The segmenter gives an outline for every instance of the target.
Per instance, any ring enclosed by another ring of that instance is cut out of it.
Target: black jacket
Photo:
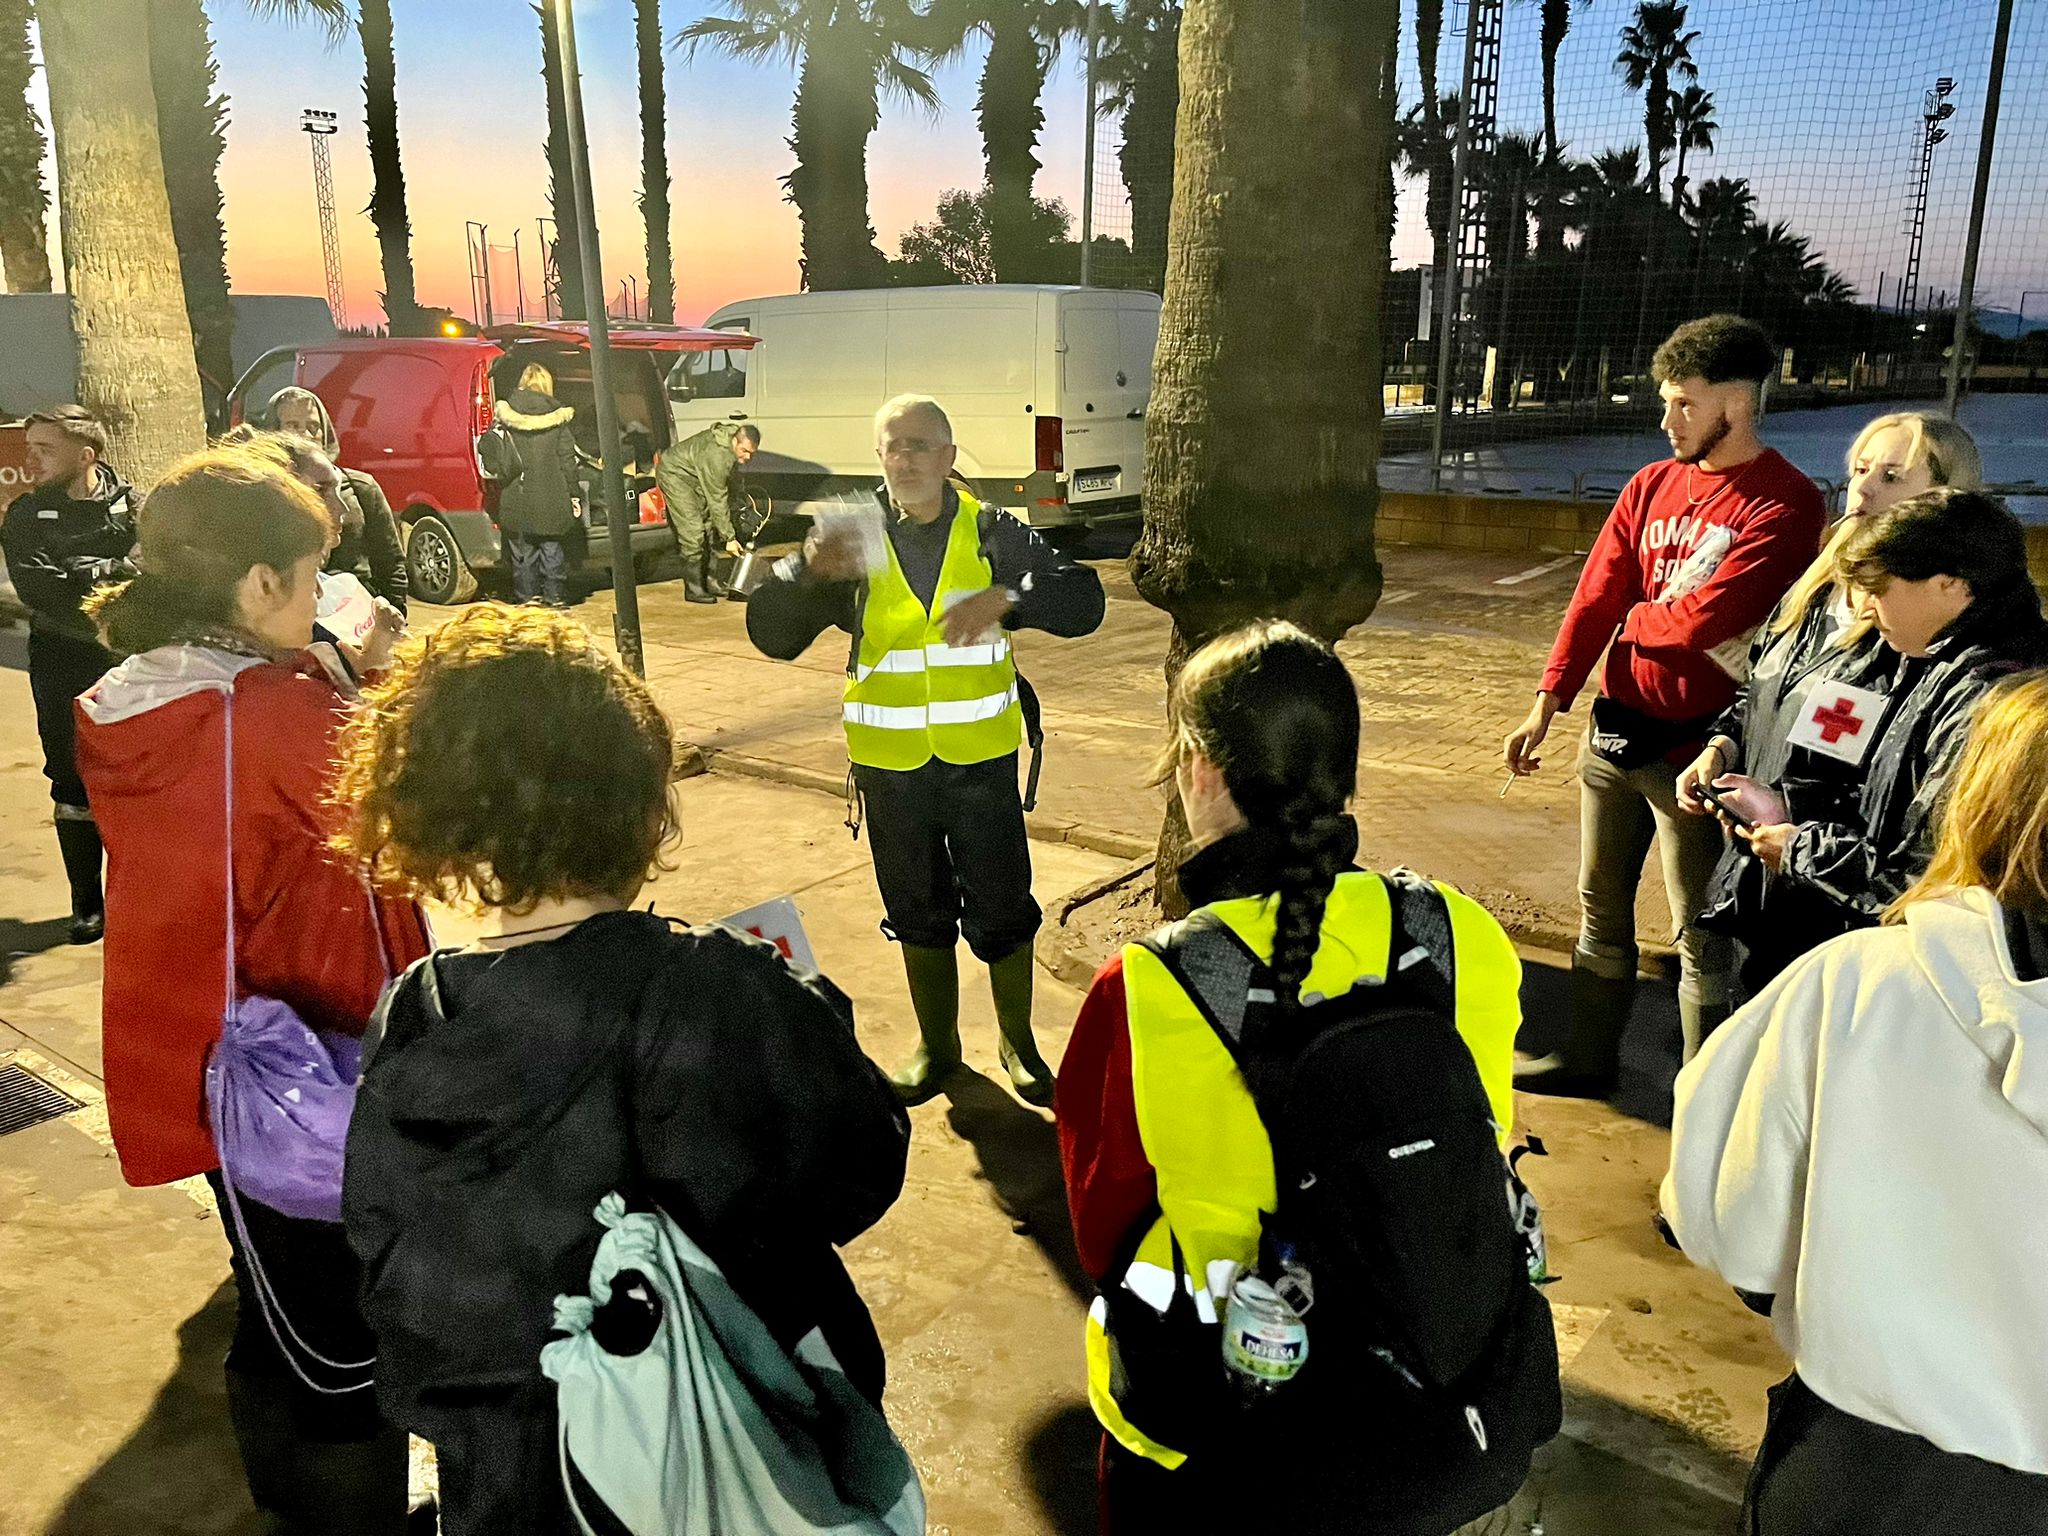
[[[341,497],[356,513],[356,520],[342,529],[340,540],[325,564],[326,572],[354,574],[375,595],[385,599],[402,613],[407,610],[408,582],[403,550],[392,508],[377,482],[366,472],[344,469]]]
[[[534,538],[563,539],[579,529],[570,501],[579,494],[578,462],[570,425],[574,409],[539,391],[521,390],[497,403],[495,420],[515,433],[523,471],[499,492],[498,521],[504,534]]]
[[[136,573],[127,558],[136,541],[135,516],[141,498],[108,467],[100,465],[96,489],[86,498],[72,498],[64,488],[34,488],[17,498],[8,508],[0,539],[10,577],[21,600],[31,610],[33,628],[75,639],[97,641],[94,629],[79,607],[99,584],[126,579]]]
[[[601,1231],[592,1211],[614,1189],[638,1209],[658,1204],[692,1235],[786,1346],[819,1325],[852,1381],[878,1402],[884,1381],[881,1345],[835,1249],[876,1222],[901,1191],[910,1125],[887,1080],[858,1048],[849,1002],[827,979],[793,970],[771,946],[717,925],[683,929],[645,912],[595,916],[561,938],[493,954],[442,952],[414,965],[393,988],[372,1027],[346,1155],[344,1223],[365,1268],[365,1312],[379,1336],[378,1390],[389,1416],[421,1433],[481,1402],[532,1394],[557,1295],[583,1293]]]
[[[1064,557],[1004,509],[984,506],[980,515],[981,546],[990,564],[995,585],[1017,592],[1018,602],[1002,622],[1005,629],[1030,628],[1073,639],[1093,632],[1102,622],[1106,601],[1096,572]],[[828,627],[855,634],[865,587],[861,582],[813,580],[807,576],[800,553],[777,562],[768,579],[751,594],[747,607],[748,634],[758,650],[776,659],[795,660]],[[960,500],[949,485],[940,517],[925,525],[889,512],[885,493],[880,491],[890,539],[911,589],[927,608],[931,608]]]
[[[1907,658],[1885,649],[1893,668],[1886,710],[1868,755],[1851,817],[1801,820],[1788,848],[1782,875],[1823,893],[1858,922],[1873,922],[1925,869],[1933,852],[1934,818],[1964,744],[1977,699],[2001,678],[2048,663],[2048,623],[2033,585],[2023,579],[2008,589],[1984,594],[1936,640],[1928,657]]]
[[[1750,672],[1731,707],[1716,721],[1711,733],[1734,741],[1740,757],[1730,767],[1776,789],[1785,799],[1792,822],[1853,823],[1865,769],[1790,742],[1789,736],[1818,688],[1834,681],[1884,695],[1889,690],[1900,658],[1872,631],[1845,649],[1833,643],[1838,632],[1831,593],[1824,592],[1808,609],[1797,626],[1779,635],[1764,629],[1750,649]],[[1704,917],[1709,927],[1756,940],[1758,923],[1804,927],[1813,919],[1812,943],[1819,943],[1842,929],[1833,902],[1814,908],[1818,893],[1807,892],[1803,900],[1767,871],[1740,839],[1731,839],[1715,872]],[[1775,947],[1783,949],[1789,934],[1774,934]]]

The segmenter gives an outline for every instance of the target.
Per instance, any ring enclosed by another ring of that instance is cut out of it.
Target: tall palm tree
[[[1675,93],[1670,104],[1670,122],[1676,149],[1677,160],[1671,186],[1673,210],[1680,211],[1684,202],[1688,183],[1686,168],[1688,150],[1713,153],[1719,126],[1714,116],[1715,97],[1696,84],[1689,84],[1682,91]]]
[[[145,488],[178,458],[204,445],[206,425],[165,181],[150,63],[148,0],[66,0],[41,8],[40,35],[49,87],[65,273],[79,346],[78,399],[108,426],[110,462]]]
[[[665,139],[666,117],[665,66],[660,28],[660,0],[635,0],[635,13],[642,156],[642,186],[640,205],[645,226],[648,285],[648,318],[658,324],[672,324],[675,316],[675,280],[670,234],[670,182]]]
[[[1542,63],[1544,128],[1543,132],[1544,154],[1547,163],[1554,165],[1560,161],[1561,153],[1557,125],[1556,98],[1556,69],[1561,48],[1569,32],[1573,8],[1589,5],[1592,0],[1541,0],[1540,39]]]
[[[1463,105],[1458,93],[1439,93],[1437,117],[1433,120],[1420,104],[1397,121],[1393,138],[1403,167],[1410,177],[1421,176],[1425,179],[1424,213],[1426,225],[1431,235],[1434,267],[1440,273],[1449,271],[1456,216],[1452,207],[1456,138]]]
[[[224,208],[219,169],[225,146],[226,98],[215,89],[218,74],[207,13],[201,0],[155,0],[150,13],[149,50],[170,214],[180,262],[186,308],[210,421],[235,381],[232,344],[234,322],[226,266]]]
[[[569,148],[562,45],[552,4],[533,6],[540,20],[547,121],[544,154],[549,170],[549,206],[554,226],[554,238],[542,257],[554,273],[554,308],[559,319],[584,320],[585,302],[577,217],[574,209],[573,180]]]
[[[1494,409],[1507,409],[1512,405],[1517,350],[1507,331],[1514,318],[1513,300],[1518,272],[1528,256],[1531,200],[1547,167],[1539,141],[1525,134],[1512,133],[1501,136],[1480,170],[1488,196],[1487,247],[1489,261],[1488,284],[1491,294],[1491,335],[1499,351],[1495,372]]]
[[[1695,238],[1694,309],[1699,309],[1708,263],[1727,264],[1741,259],[1750,225],[1754,222],[1756,207],[1754,195],[1745,178],[1713,178],[1703,182],[1696,195],[1688,195],[1686,202]]]
[[[53,278],[48,260],[46,217],[50,200],[41,170],[48,142],[28,96],[33,69],[29,46],[30,0],[0,0],[0,267],[4,267],[10,292],[50,292]]]
[[[1165,302],[1147,419],[1145,527],[1130,563],[1139,592],[1174,620],[1166,671],[1174,677],[1195,645],[1255,616],[1286,616],[1332,642],[1371,615],[1382,585],[1375,549],[1381,386],[1379,292],[1388,261],[1385,201],[1394,105],[1383,65],[1399,34],[1399,0],[1267,0],[1256,27],[1240,23],[1236,0],[1188,0],[1181,29],[1183,97]],[[1160,889],[1170,911],[1181,902],[1174,877],[1185,848],[1185,829],[1172,812],[1161,839]],[[1285,420],[1304,451],[1274,457],[1269,441],[1274,420]],[[1312,148],[1315,174],[1302,174],[1303,154]]]
[[[1674,75],[1696,80],[1698,71],[1689,51],[1701,33],[1685,30],[1688,6],[1678,0],[1638,0],[1634,21],[1622,29],[1615,68],[1631,91],[1641,91],[1645,98],[1645,127],[1650,191],[1661,200],[1663,169],[1674,145],[1671,121],[1672,81]]]
[[[990,197],[991,248],[998,281],[1043,281],[1048,273],[1026,269],[1026,263],[1044,258],[1043,242],[1033,245],[1033,187],[1040,164],[1035,152],[1044,121],[1040,98],[1063,40],[1082,26],[1086,12],[1081,0],[937,0],[925,15],[933,28],[925,50],[940,59],[957,54],[977,35],[987,43],[976,103]]]
[[[372,195],[367,209],[377,233],[384,284],[382,300],[392,335],[416,334],[421,325],[410,247],[410,228],[398,130],[393,24],[390,0],[357,0],[358,29],[365,62],[364,85],[365,119],[372,174]]]
[[[797,206],[802,232],[802,273],[805,286],[815,290],[882,286],[887,280],[887,261],[876,245],[868,203],[867,144],[878,125],[880,101],[884,92],[935,112],[940,104],[930,75],[910,62],[911,38],[923,21],[910,0],[719,0],[729,16],[703,18],[679,31],[674,42],[690,53],[705,45],[743,60],[785,59],[799,71],[789,144],[797,163],[786,180],[789,198]]]
[[[1120,116],[1119,168],[1132,205],[1133,282],[1155,292],[1163,290],[1168,228],[1172,199],[1177,115],[1179,104],[1179,39],[1183,0],[1124,0],[1123,6],[1107,15],[1098,58],[1098,81],[1102,83],[1101,111]]]

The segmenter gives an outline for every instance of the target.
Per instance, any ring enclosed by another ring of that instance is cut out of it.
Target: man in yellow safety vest
[[[922,1044],[893,1078],[906,1102],[923,1102],[959,1064],[957,946],[960,935],[989,967],[1003,1064],[1020,1098],[1050,1105],[1054,1083],[1032,1037],[1033,939],[1043,917],[1034,896],[1016,759],[1025,734],[1025,706],[1008,636],[1021,627],[1077,638],[1100,626],[1105,600],[1095,572],[1060,555],[1002,508],[984,506],[950,478],[957,455],[950,422],[936,400],[906,395],[884,404],[874,420],[883,478],[874,510],[814,527],[801,552],[782,559],[748,604],[748,635],[762,653],[793,661],[828,627],[853,636],[842,709],[853,780],[863,802],[888,935],[900,943]]]

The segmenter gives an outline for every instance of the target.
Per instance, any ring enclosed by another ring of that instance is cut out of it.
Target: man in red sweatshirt
[[[1731,942],[1696,926],[1723,840],[1717,821],[1680,813],[1674,782],[1746,675],[1749,638],[1816,554],[1826,518],[1815,484],[1758,436],[1762,390],[1777,361],[1771,341],[1755,322],[1716,314],[1681,326],[1658,349],[1651,364],[1665,406],[1662,424],[1674,456],[1641,469],[1624,488],[1588,557],[1528,718],[1505,739],[1506,767],[1517,776],[1534,773],[1555,714],[1569,710],[1603,649],[1607,655],[1577,766],[1581,784],[1580,932],[1573,958],[1572,1017],[1561,1051],[1517,1066],[1517,1087],[1533,1092],[1604,1098],[1617,1084],[1620,1039],[1631,1009],[1637,968],[1635,901],[1643,863],[1655,834],[1680,951],[1679,1005],[1687,1060],[1726,1014],[1733,963]]]

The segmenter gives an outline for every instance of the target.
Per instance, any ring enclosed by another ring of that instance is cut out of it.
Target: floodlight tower
[[[1909,253],[1900,306],[1901,312],[1909,317],[1915,313],[1933,154],[1936,146],[1949,136],[1942,124],[1955,113],[1955,105],[1947,99],[1955,90],[1954,78],[1943,76],[1924,94],[1922,115],[1923,129],[1919,170],[1910,222]]]
[[[311,140],[315,190],[320,222],[328,304],[337,329],[347,326],[346,303],[332,182],[329,139],[339,131],[336,113],[307,108],[302,114],[301,127]]]

